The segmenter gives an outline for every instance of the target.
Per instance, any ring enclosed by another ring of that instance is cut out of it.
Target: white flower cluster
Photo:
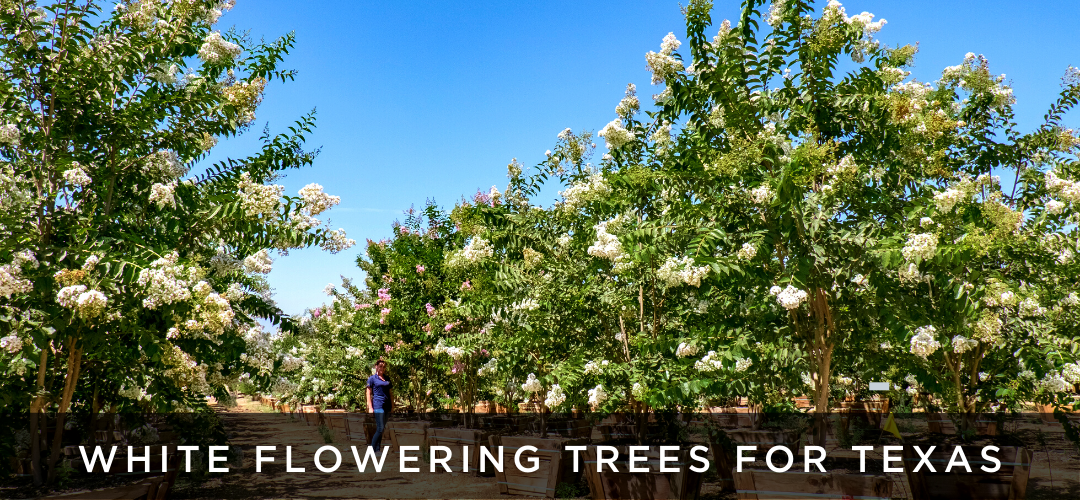
[[[596,134],[605,139],[608,150],[614,150],[619,148],[623,145],[634,140],[635,133],[625,128],[619,119],[615,119],[610,122]]]
[[[1049,171],[1044,176],[1047,189],[1056,194],[1066,201],[1076,204],[1080,204],[1080,182],[1071,181],[1067,179],[1059,178],[1053,171]]]
[[[829,0],[825,8],[825,11],[832,10],[841,15],[846,23],[851,24],[857,23],[863,25],[866,34],[871,34],[880,31],[887,22],[885,18],[873,23],[874,14],[865,11],[860,14],[848,17],[842,5],[838,0]]]
[[[534,373],[528,374],[526,382],[521,386],[523,390],[529,393],[536,393],[542,391],[542,386],[540,382],[536,377]]]
[[[1035,384],[1037,390],[1055,393],[1070,391],[1072,386],[1060,373],[1048,372],[1044,378]]]
[[[1071,363],[1062,367],[1061,372],[1061,376],[1068,382],[1072,384],[1080,383],[1080,363]]]
[[[958,189],[950,188],[942,192],[936,193],[934,196],[935,203],[939,211],[947,213],[952,211],[957,204],[966,199],[966,195]]]
[[[1018,315],[1022,317],[1032,317],[1043,316],[1047,310],[1044,307],[1040,306],[1038,301],[1034,298],[1028,297],[1021,302],[1018,307]]]
[[[933,257],[936,251],[938,242],[937,236],[931,233],[922,233],[909,236],[905,245],[901,251],[906,261],[921,260],[927,260]]]
[[[647,389],[642,383],[635,382],[631,388],[631,393],[633,397],[639,400],[643,400],[647,394]]]
[[[151,192],[149,198],[149,203],[155,203],[159,209],[163,209],[167,205],[175,208],[176,204],[174,194],[176,186],[176,182],[171,182],[166,184],[158,183],[154,183],[151,188]]]
[[[452,346],[447,346],[445,351],[448,356],[455,360],[459,360],[465,355],[465,351],[463,348]]]
[[[601,385],[598,385],[592,389],[588,390],[588,404],[593,407],[597,407],[601,405],[608,399],[608,395]]]
[[[770,6],[766,18],[766,23],[775,28],[781,27],[780,26],[787,8],[786,5],[786,0],[774,0]]]
[[[608,232],[608,227],[618,222],[616,220],[602,222],[594,226],[597,234],[597,240],[587,249],[587,253],[592,256],[609,260],[615,263],[615,271],[618,272],[622,267],[626,265],[625,260],[626,257],[622,250],[621,242],[615,235]]]
[[[347,237],[344,229],[340,228],[332,231],[325,231],[324,238],[320,244],[320,248],[333,254],[338,253],[355,245],[355,240]]]
[[[508,178],[513,179],[518,177],[522,174],[524,167],[522,163],[515,158],[514,157],[507,167],[508,172],[507,174]]]
[[[251,273],[266,274],[270,273],[272,269],[273,259],[271,258],[267,249],[263,249],[247,257],[243,261],[243,267],[246,272]],[[224,258],[219,260],[224,260]]]
[[[481,365],[477,372],[477,375],[482,377],[491,374],[496,374],[498,370],[497,365],[497,360],[493,357],[488,360],[485,364]]]
[[[15,334],[11,334],[0,339],[0,348],[10,354],[15,354],[22,350],[24,344],[22,339]]]
[[[305,208],[311,216],[317,215],[334,206],[340,203],[340,197],[329,195],[323,192],[323,187],[316,183],[312,183],[299,190],[300,197],[304,200]]]
[[[868,278],[861,274],[858,274],[852,278],[851,282],[856,285],[857,289],[864,290],[868,287],[869,282]]]
[[[63,175],[64,180],[69,184],[73,186],[84,187],[90,184],[93,181],[86,171],[78,162],[73,162],[72,167],[64,172]]]
[[[666,80],[684,70],[683,64],[672,56],[674,50],[678,48],[681,44],[672,32],[665,36],[661,44],[661,51],[658,53],[650,51],[646,55],[646,60],[647,66],[652,75],[651,83],[655,85],[660,83],[664,83]]]
[[[569,188],[559,193],[564,197],[563,207],[570,210],[574,210],[583,206],[589,202],[602,199],[612,192],[601,173],[594,173],[586,179],[573,183]]]
[[[73,285],[62,288],[58,293],[56,299],[58,304],[68,309],[72,309],[81,317],[85,319],[92,319],[102,314],[107,306],[108,299],[103,293],[97,290],[87,290],[87,287],[83,285]]]
[[[555,409],[564,403],[567,397],[559,384],[553,384],[551,388],[546,395],[544,405],[550,409]]]
[[[959,355],[977,348],[979,344],[978,340],[969,339],[960,335],[955,335],[952,340],[953,351]]]
[[[151,178],[168,182],[174,181],[186,174],[188,170],[186,166],[181,163],[178,156],[174,151],[166,150],[160,150],[146,157],[143,162],[143,171],[147,173]]]
[[[526,298],[511,305],[509,309],[516,311],[533,311],[539,308],[539,303],[534,299],[530,298]]]
[[[742,245],[740,249],[737,253],[739,259],[748,261],[752,259],[756,256],[757,251],[757,247],[752,244],[748,242]]]
[[[238,195],[241,200],[241,205],[247,214],[254,217],[277,217],[284,186],[279,185],[265,185],[252,182],[248,172],[242,172],[238,185]]]
[[[191,295],[188,284],[196,279],[197,271],[196,267],[187,267],[178,263],[178,255],[175,251],[153,262],[149,268],[143,269],[140,273],[138,281],[139,285],[145,288],[147,296],[143,301],[144,307],[151,309],[189,299]]]
[[[14,295],[28,293],[33,289],[33,284],[27,279],[21,277],[22,266],[17,263],[13,263],[0,266],[0,298],[9,298]]]
[[[678,345],[676,352],[676,356],[680,358],[685,357],[693,356],[697,354],[699,349],[697,345],[688,344],[683,342]]]
[[[694,368],[699,371],[708,372],[718,371],[723,368],[721,362],[720,356],[714,351],[709,351],[702,359],[695,362]]]
[[[910,352],[915,355],[926,359],[942,346],[935,338],[936,328],[932,326],[925,326],[916,329],[915,334],[911,340]]]
[[[295,371],[302,368],[305,363],[303,358],[299,357],[295,357],[291,355],[287,354],[282,357],[281,370],[288,372]]]
[[[771,201],[774,193],[770,187],[766,184],[762,184],[750,191],[752,202],[756,205],[764,205]]]
[[[0,144],[4,144],[12,146],[18,146],[21,140],[21,135],[16,125],[12,124],[4,124],[0,126]]]
[[[1073,292],[1063,298],[1061,302],[1063,306],[1070,307],[1080,305],[1080,297],[1077,293]],[[0,297],[4,294],[0,293]]]
[[[788,311],[793,310],[797,308],[808,299],[808,293],[789,284],[786,288],[782,289],[777,286],[770,287],[770,294],[776,297],[777,302]]]
[[[486,240],[480,237],[474,237],[460,250],[460,257],[469,262],[478,262],[484,259],[492,257],[494,250],[492,245]]]
[[[235,315],[228,300],[212,290],[208,283],[202,281],[193,286],[194,295],[197,300],[193,301],[193,308],[191,314],[191,319],[186,320],[181,326],[184,331],[191,335],[198,336],[203,338],[214,339],[222,334],[231,323]]]
[[[625,120],[637,113],[640,108],[640,102],[636,95],[636,86],[632,83],[627,85],[625,97],[620,101],[616,108],[616,113]]]
[[[199,58],[205,62],[216,65],[225,65],[231,63],[241,52],[240,46],[224,39],[219,31],[214,31],[205,38],[203,43],[198,52]]]
[[[586,363],[583,370],[584,374],[589,375],[598,375],[602,374],[602,367],[607,366],[610,362],[607,360],[603,360],[598,363],[595,361],[590,361]]]
[[[841,176],[847,174],[854,174],[858,172],[858,166],[855,162],[853,155],[849,154],[845,156],[835,165],[830,166],[827,170],[827,174],[835,176]]]
[[[263,99],[263,94],[267,80],[262,77],[257,77],[250,81],[238,81],[223,88],[222,93],[227,103],[235,109],[239,125],[243,126],[255,121],[256,117],[255,111]]]
[[[673,287],[681,284],[685,284],[700,288],[701,280],[709,273],[709,266],[694,266],[694,259],[687,256],[682,258],[672,257],[668,257],[657,271],[657,278],[668,287]]]
[[[996,344],[1000,339],[1000,335],[1003,325],[1002,320],[996,314],[988,313],[982,316],[975,324],[973,328],[974,332],[974,336],[976,339],[989,344]]]
[[[736,360],[735,369],[736,372],[740,372],[744,371],[749,368],[752,364],[752,360],[748,358],[740,358]]]
[[[1045,209],[1048,214],[1054,215],[1062,213],[1065,207],[1065,203],[1052,199],[1047,201],[1045,205]]]

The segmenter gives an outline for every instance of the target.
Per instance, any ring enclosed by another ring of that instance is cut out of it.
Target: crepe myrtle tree
[[[484,375],[493,380],[511,404],[516,394],[520,400],[537,402],[545,409],[557,412],[588,408],[587,391],[598,383],[595,379],[586,387],[587,378],[581,369],[594,355],[609,358],[616,363],[621,360],[621,347],[610,334],[604,336],[604,322],[612,325],[611,305],[603,295],[604,290],[581,244],[573,245],[571,234],[580,219],[576,211],[530,205],[529,198],[535,196],[545,177],[558,172],[546,162],[535,175],[523,176],[524,167],[515,160],[508,167],[509,184],[504,195],[495,187],[480,202],[466,208],[472,225],[483,230],[483,234],[498,251],[494,274],[495,289],[488,314],[490,325],[488,332],[495,346],[496,364],[483,370]],[[589,138],[563,131],[554,155],[583,153],[590,148]]]
[[[1052,246],[1059,257],[1076,243],[1066,224],[1037,229],[1028,223],[1050,196],[1072,194],[1071,159],[1053,161],[1054,152],[1075,151],[1076,135],[1060,126],[1061,114],[1076,102],[1074,86],[1070,82],[1038,132],[1023,137],[1013,131],[1010,107],[1013,95],[1001,77],[991,77],[983,60],[970,54],[963,64],[947,69],[938,87],[906,80],[915,51],[912,46],[886,48],[872,37],[886,23],[867,13],[851,16],[834,0],[815,15],[810,2],[745,3],[739,23],[723,22],[710,40],[710,2],[698,1],[686,8],[688,49],[678,53],[681,42],[673,35],[664,38],[660,52],[646,55],[654,83],[666,86],[655,98],[659,108],[646,124],[626,116],[639,102],[629,93],[616,110],[621,116],[601,131],[612,150],[611,161],[631,179],[651,176],[662,180],[641,184],[663,190],[636,235],[651,237],[694,233],[687,252],[712,267],[726,306],[724,314],[750,326],[747,333],[764,342],[795,341],[807,364],[817,412],[827,412],[835,349],[840,342],[849,348],[881,340],[878,331],[887,330],[896,344],[918,336],[913,326],[922,315],[969,329],[993,312],[973,312],[955,320],[967,296],[1002,280],[1002,268],[1025,274],[1012,279],[1014,289],[1022,283],[1039,293],[1032,271],[1049,251],[1010,247],[1009,236],[1034,230],[1030,245]],[[941,200],[955,205],[954,198],[979,207],[967,214],[970,234],[962,227],[938,250],[937,222],[923,217]],[[1002,169],[1016,171],[1011,195],[1003,195],[994,174]],[[948,290],[914,290],[902,285],[927,275]],[[931,267],[935,263],[981,269],[978,278],[954,268],[950,274]],[[1063,201],[1054,199],[1055,221],[1065,222]],[[904,307],[933,296],[935,307]],[[854,69],[839,72],[841,58],[850,58]],[[824,439],[826,421],[820,418],[816,438]],[[1047,161],[1055,165],[1054,175],[1043,174]],[[632,249],[633,236],[621,244]],[[721,279],[727,270],[737,279]],[[1049,281],[1059,270],[1044,273]],[[1067,297],[1057,284],[1056,296]],[[998,237],[1001,251],[992,251]]]
[[[607,159],[627,200],[618,217],[597,227],[596,252],[618,265],[640,266],[639,327],[659,339],[663,300],[656,291],[709,281],[718,287],[718,312],[745,325],[740,337],[778,343],[794,340],[794,352],[803,354],[814,384],[816,409],[827,413],[833,351],[838,342],[866,342],[861,316],[872,312],[853,286],[881,264],[873,246],[890,235],[886,222],[905,220],[904,202],[895,195],[915,169],[889,152],[900,147],[901,129],[885,106],[899,66],[909,63],[913,48],[886,49],[871,38],[885,24],[869,14],[850,17],[833,1],[815,18],[808,2],[775,2],[767,13],[757,1],[746,2],[739,23],[722,22],[715,37],[709,38],[711,2],[699,1],[686,8],[689,50],[677,52],[682,44],[672,33],[663,39],[660,51],[645,55],[655,83],[666,87],[654,97],[659,109],[644,122],[635,119],[640,103],[631,87],[615,111],[619,116],[601,131],[611,152]],[[637,228],[611,244],[611,253],[601,245],[612,221],[635,220]],[[843,75],[835,70],[841,56],[851,56],[857,68]],[[723,366],[713,351],[699,360],[703,368]],[[827,424],[821,418],[817,438],[824,439]],[[647,288],[652,318],[644,313]],[[689,348],[720,340],[706,337]]]
[[[47,413],[57,414],[47,473],[54,479],[66,412],[89,405],[94,413],[103,407],[96,397],[101,387],[116,387],[138,400],[146,390],[158,410],[180,409],[246,371],[259,371],[239,359],[256,317],[283,321],[260,275],[270,271],[270,251],[317,245],[334,253],[352,245],[343,232],[326,227],[315,217],[339,201],[313,183],[295,197],[283,196],[283,187],[269,184],[286,170],[310,165],[316,155],[301,148],[313,125],[313,116],[304,117],[284,135],[263,134],[261,150],[246,158],[216,163],[195,176],[188,173],[219,140],[248,130],[269,80],[290,81],[294,73],[277,67],[294,42],[291,34],[269,43],[255,43],[236,33],[216,31],[214,24],[233,2],[142,0],[108,7],[93,1],[7,1],[0,4],[0,119],[3,123],[0,154],[0,330],[4,351],[0,364],[0,396],[9,407],[29,410],[34,480],[40,485],[44,478],[40,458]],[[84,368],[92,379],[133,375],[119,384],[80,385]]]
[[[961,64],[946,68],[938,81],[895,97],[901,106],[918,105],[923,111],[905,119],[911,136],[935,159],[941,174],[911,186],[911,197],[922,203],[911,210],[905,225],[908,234],[884,260],[899,264],[889,301],[910,313],[896,319],[901,331],[915,330],[906,347],[924,374],[925,385],[941,396],[946,409],[968,415],[1008,405],[1015,409],[1019,400],[1051,400],[1080,380],[1075,322],[1078,286],[1072,276],[1080,269],[1075,259],[1080,185],[1076,180],[1079,140],[1075,131],[1063,127],[1063,117],[1080,99],[1080,72],[1069,67],[1060,94],[1037,129],[1024,135],[1016,129],[1012,108],[1014,99],[1003,75],[991,75],[987,59],[969,52]],[[957,126],[928,137],[925,128],[938,109],[951,109]]]
[[[386,353],[401,385],[401,394],[417,412],[426,409],[436,398],[453,393],[462,406],[469,407],[477,400],[476,373],[480,359],[487,351],[481,339],[474,338],[484,327],[475,311],[484,309],[485,268],[482,261],[489,256],[479,244],[470,247],[451,215],[430,201],[421,211],[410,210],[404,223],[396,224],[394,237],[386,242],[369,243],[367,258],[357,260],[367,275],[368,290],[376,299],[381,328],[393,333],[386,346]]]

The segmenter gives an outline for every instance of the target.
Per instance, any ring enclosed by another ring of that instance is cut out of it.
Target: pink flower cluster
[[[471,280],[467,280],[462,283],[462,284],[460,288],[462,290],[470,290],[472,289]]]
[[[490,195],[479,190],[478,190],[473,200],[477,205],[484,205],[482,204],[492,205]]]
[[[389,304],[391,297],[388,288],[382,288],[377,291],[378,297],[376,301],[376,305],[383,306]]]
[[[371,307],[371,304],[365,303],[357,303],[359,304],[355,304],[354,309],[357,310],[366,309]]]
[[[459,322],[455,322],[451,323],[445,324],[444,331],[448,332],[455,327],[458,323]]]
[[[425,266],[421,265],[417,265],[416,268],[416,272],[421,275],[424,274],[425,270]]]
[[[429,317],[434,317],[436,310],[432,305],[431,303],[426,303],[425,306],[426,312]]]
[[[464,365],[460,360],[456,360],[453,365],[452,368],[451,372],[452,374],[456,374],[464,371]]]
[[[386,319],[392,310],[389,308],[383,308],[380,312],[380,318],[379,323],[381,324],[385,324]]]

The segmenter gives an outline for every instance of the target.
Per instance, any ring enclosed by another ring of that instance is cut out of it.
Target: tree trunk
[[[829,394],[829,383],[831,376],[831,362],[832,346],[814,345],[817,369],[817,378],[815,386],[815,410],[814,441],[817,446],[824,446],[828,434]]]
[[[70,350],[67,366],[67,372],[60,405],[57,412],[56,427],[51,448],[47,483],[52,484],[56,476],[56,464],[59,459],[62,446],[62,439],[65,417],[71,402],[81,369],[82,355],[82,350],[75,347],[75,338],[69,336],[68,343]]]
[[[39,360],[37,382],[36,386],[38,394],[34,397],[30,409],[31,460],[31,467],[34,485],[40,487],[43,483],[40,458],[42,434],[47,430],[44,414],[45,399],[43,394],[48,357],[48,345],[42,348]]]

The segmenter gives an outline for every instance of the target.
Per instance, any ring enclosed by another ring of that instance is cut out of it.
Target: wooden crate
[[[346,410],[342,409],[326,409],[321,412],[321,423],[325,425],[334,433],[343,437],[347,437],[347,430],[345,421],[346,417]]]
[[[418,446],[422,448],[427,442],[427,431],[430,426],[430,422],[397,422],[391,421],[386,423],[385,431],[384,432],[391,442],[395,449],[405,446]]]
[[[749,470],[745,469],[741,472],[730,471],[733,475],[738,499],[749,500],[772,500],[818,498],[858,498],[864,500],[888,500],[892,498],[892,488],[888,477],[881,475],[846,474],[838,473],[807,473],[793,472],[777,473],[770,470]]]
[[[766,452],[774,446],[787,446],[793,454],[798,455],[800,438],[798,432],[788,431],[764,430],[728,430],[722,432],[736,445],[750,445],[757,446],[759,452]],[[735,491],[736,485],[732,472],[736,464],[734,448],[727,448],[719,441],[715,437],[710,440],[709,446],[721,486],[721,491]]]
[[[944,472],[954,451],[954,447],[948,446],[936,449],[929,458],[937,472],[931,472],[924,466],[917,472],[912,472],[921,459],[913,449],[905,447],[904,452],[905,467],[911,489],[911,500],[925,500],[945,498],[960,500],[1023,500],[1026,496],[1027,485],[1030,472],[1032,453],[1022,447],[1003,447],[994,455],[1001,463],[1000,469],[994,473],[984,473],[979,466],[984,464],[981,446],[961,446],[972,468],[971,474],[961,468],[959,472]]]
[[[496,480],[501,493],[506,494],[551,498],[555,496],[557,486],[560,482],[575,483],[580,479],[581,471],[574,473],[573,468],[573,458],[571,452],[565,450],[565,446],[586,444],[588,439],[567,439],[563,438],[545,439],[530,437],[493,435],[488,438],[495,455],[502,446],[502,457],[503,472],[495,471]],[[539,461],[539,469],[534,472],[524,472],[517,469],[513,458],[520,447],[531,446],[537,448],[537,452],[524,451],[520,460],[527,466],[531,463],[530,457],[536,457]]]
[[[602,472],[597,471],[597,463],[596,448],[590,447],[581,453],[585,463],[582,467],[590,489],[590,496],[594,499],[665,499],[688,500],[697,498],[701,485],[702,474],[690,470],[689,449],[684,449],[677,453],[679,472],[659,472],[659,451],[643,452],[639,456],[649,456],[648,462],[636,464],[640,467],[649,467],[649,472],[629,472],[626,462],[619,462],[619,472],[614,472],[607,468]],[[618,447],[620,459],[628,457],[628,448]]]
[[[316,406],[312,405],[301,405],[300,408],[301,416],[305,423],[309,425],[318,425],[318,411]]]
[[[489,445],[490,433],[484,431],[472,429],[458,429],[430,427],[428,431],[428,446],[444,446],[450,449],[452,458],[447,464],[453,472],[462,472],[467,460],[469,473],[475,475],[480,473],[479,469],[480,447]],[[436,466],[436,472],[446,472],[442,467]],[[463,455],[463,447],[468,447],[468,456]],[[485,475],[492,475],[493,471],[489,469]]]
[[[929,433],[933,433],[949,435],[954,435],[958,432],[954,423],[946,413],[926,413]],[[997,421],[991,419],[986,415],[980,415],[976,417],[976,431],[977,435],[990,436],[998,436],[1000,431]]]
[[[375,423],[370,414],[366,413],[351,412],[346,414],[345,418],[346,436],[347,440],[357,442],[371,443],[376,427]]]

